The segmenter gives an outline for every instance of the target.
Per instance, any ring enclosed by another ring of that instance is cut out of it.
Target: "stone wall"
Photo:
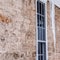
[[[54,57],[54,51],[55,53],[54,45],[54,41],[52,29],[52,23],[50,15],[51,17],[50,9],[51,11],[50,2],[47,2],[47,34],[48,46],[48,60],[55,60]]]
[[[35,27],[36,23],[35,25],[36,17],[35,19],[36,14],[35,7],[35,0],[0,0],[0,60],[35,60],[36,58],[36,50],[35,52],[36,48],[36,46],[35,42],[36,44],[35,39],[36,41],[35,37],[36,33],[35,35],[35,30],[36,28]]]
[[[36,60],[36,8],[35,10],[36,4],[36,0],[0,0],[0,60]],[[51,20],[50,13],[50,4],[51,3],[47,2],[47,32],[48,48],[48,60],[59,60],[60,58],[60,51],[59,46],[60,48],[59,44],[60,34],[59,36],[60,31],[59,26],[60,26],[60,22],[58,18],[60,18],[59,12],[60,14],[60,9],[56,7],[55,8],[56,16],[55,14],[56,18],[55,17],[56,21],[56,41],[57,39],[56,44],[56,57],[55,54],[54,41],[53,37]]]
[[[55,7],[55,20],[56,32],[56,60],[60,60],[60,7],[59,9],[56,5]]]

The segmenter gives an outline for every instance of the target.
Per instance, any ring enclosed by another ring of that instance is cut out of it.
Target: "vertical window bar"
[[[43,45],[43,60],[44,60],[44,43]]]

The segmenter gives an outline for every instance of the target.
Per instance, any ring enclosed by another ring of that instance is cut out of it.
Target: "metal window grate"
[[[46,36],[46,32],[45,29],[46,31],[45,22],[45,3],[42,2],[38,0],[37,3],[37,24],[38,36],[38,60],[46,60],[46,37],[45,34]]]

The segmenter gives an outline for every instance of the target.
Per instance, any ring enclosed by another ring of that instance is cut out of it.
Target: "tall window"
[[[37,24],[38,36],[38,60],[46,60],[46,33],[45,20],[45,3],[42,2],[38,0],[37,3]]]

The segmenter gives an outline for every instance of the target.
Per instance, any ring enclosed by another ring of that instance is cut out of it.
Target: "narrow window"
[[[37,41],[38,45],[38,55],[37,53],[38,57],[38,60],[46,60],[46,33],[45,20],[45,3],[41,2],[42,1],[37,1],[37,24],[38,36],[38,43]]]

